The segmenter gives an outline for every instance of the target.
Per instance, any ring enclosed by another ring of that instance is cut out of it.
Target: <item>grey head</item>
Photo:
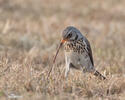
[[[65,28],[62,34],[63,39],[69,41],[78,40],[82,38],[83,38],[83,36],[80,31],[76,28],[72,26],[69,26]]]

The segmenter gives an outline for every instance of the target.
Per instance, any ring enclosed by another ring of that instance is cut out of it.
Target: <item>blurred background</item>
[[[61,0],[0,0],[0,98],[5,99],[12,94],[21,96],[20,100],[36,100],[42,98],[49,100],[56,100],[60,99],[65,100],[77,99],[81,100],[85,97],[93,99],[101,98],[108,99],[119,99],[123,100],[125,97],[125,31],[124,33],[125,25],[125,0]],[[92,76],[92,79],[87,78],[92,75],[84,76],[82,72],[77,71],[73,71],[74,74],[69,75],[69,80],[67,81],[63,78],[65,62],[64,61],[64,53],[62,48],[58,56],[56,64],[51,76],[50,77],[50,81],[51,82],[47,83],[46,76],[49,70],[52,65],[52,60],[55,53],[58,45],[61,39],[61,33],[66,27],[71,25],[76,27],[87,37],[91,44],[96,69],[106,76],[107,76],[109,80],[100,83],[96,78]]]

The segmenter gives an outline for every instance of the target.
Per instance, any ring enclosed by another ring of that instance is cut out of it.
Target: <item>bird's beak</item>
[[[58,48],[55,56],[53,60],[53,63],[55,63],[55,61],[60,49],[64,43],[64,42],[68,40],[62,39]]]
[[[61,42],[62,44],[67,41],[66,39],[62,39]]]

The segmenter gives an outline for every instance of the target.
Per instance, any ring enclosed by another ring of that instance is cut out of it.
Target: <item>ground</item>
[[[16,98],[19,100],[84,100],[121,100],[125,100],[125,30],[125,1],[123,0],[58,0],[0,0],[0,100],[13,99],[12,97],[17,96]],[[65,65],[63,47],[61,50],[54,65],[52,72],[47,80],[47,75],[52,65],[52,61],[54,56],[56,52],[57,47],[61,39],[61,34],[64,29],[70,25],[75,26],[87,37],[91,44],[95,66],[98,71],[107,77],[107,80],[102,81],[95,77],[91,74],[87,73],[83,73],[77,70],[71,70],[68,78],[66,80],[64,77]]]

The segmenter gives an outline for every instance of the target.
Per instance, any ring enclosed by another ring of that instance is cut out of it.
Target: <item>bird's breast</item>
[[[86,61],[86,57],[85,46],[83,42],[81,41],[73,41],[71,42],[66,42],[65,44],[65,48],[64,46],[65,50],[65,55],[68,61],[69,61],[75,66],[79,69],[82,63],[80,62],[85,62]]]
[[[79,54],[82,54],[85,50],[85,45],[82,41],[78,40],[80,41],[74,41],[66,42],[64,46],[65,52],[75,52]]]

